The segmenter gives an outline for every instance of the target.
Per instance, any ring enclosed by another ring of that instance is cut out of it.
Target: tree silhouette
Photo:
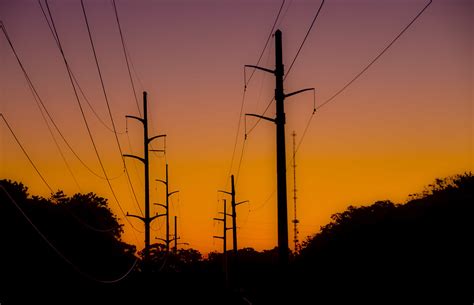
[[[32,291],[42,294],[47,287],[54,287],[68,289],[81,286],[92,287],[96,284],[93,279],[102,280],[113,279],[123,274],[134,262],[135,247],[121,241],[122,226],[107,206],[107,200],[91,193],[85,194],[78,194],[68,197],[60,190],[47,199],[28,195],[28,189],[23,184],[6,180],[0,180],[0,242],[1,246],[0,257],[0,281],[7,294],[17,302],[22,298],[32,298],[34,294],[17,293],[17,289]],[[41,237],[21,212],[22,210],[41,233],[67,260],[63,259]],[[45,301],[54,294],[45,296]],[[5,297],[5,292],[0,296]]]
[[[347,210],[332,216],[332,222],[322,227],[320,232],[305,241],[295,267],[297,272],[305,274],[310,280],[299,283],[305,287],[312,287],[317,289],[315,296],[326,300],[330,299],[335,302],[348,301],[369,301],[392,302],[397,300],[411,303],[417,301],[423,303],[445,301],[453,305],[460,301],[471,303],[474,296],[472,281],[474,255],[472,245],[474,228],[472,219],[474,180],[471,172],[446,179],[438,179],[420,194],[410,195],[411,199],[405,204],[395,204],[389,201],[379,201],[369,206],[355,207],[350,205]]]

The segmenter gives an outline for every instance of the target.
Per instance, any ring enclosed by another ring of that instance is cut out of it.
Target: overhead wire
[[[4,113],[0,113],[0,115],[5,123],[10,132],[26,157],[41,179],[50,191],[51,195],[55,192],[53,190],[46,180],[37,167],[34,163],[17,137],[7,120],[3,114]]]
[[[114,279],[108,280],[99,279],[87,273],[82,270],[60,251],[39,229],[33,222],[9,193],[1,183],[0,187],[6,195],[27,221],[50,248],[65,262],[72,267],[72,269],[82,276],[92,281],[105,284],[113,284],[121,281],[127,277],[135,268],[138,260],[136,256],[131,266],[127,271],[118,277]]]
[[[105,128],[111,132],[119,134],[123,134],[125,132],[119,132],[113,129],[107,125],[99,115],[88,99],[84,92],[84,91],[77,80],[77,79],[71,67],[71,74],[73,78],[74,82],[79,90],[79,91],[94,115],[97,119]],[[50,23],[50,21],[47,16],[43,6],[41,0],[38,0],[38,3],[41,9],[44,18],[55,41],[58,47],[58,40],[54,33],[54,32]]]
[[[293,2],[293,0],[290,0],[283,14],[281,19],[280,20],[277,25],[277,27],[280,27],[286,16],[289,10],[289,9]]]
[[[287,71],[285,76],[284,77],[284,81],[291,71],[295,62],[299,55],[316,21],[318,17],[325,2],[325,0],[322,0],[322,1],[312,21],[310,26],[307,31],[303,40],[299,47],[297,52],[290,65],[290,66]]]
[[[132,59],[127,49],[127,45],[123,33],[119,15],[117,7],[115,0],[112,0],[113,7],[121,42],[124,57],[132,90],[136,104],[139,115],[142,116],[141,111],[139,105],[135,84],[132,75],[130,67],[132,68],[134,72],[139,84],[143,89],[143,85],[133,64]],[[130,137],[128,131],[128,127],[126,132],[128,143],[129,149],[133,155],[133,149],[131,143]],[[164,145],[165,145],[164,149],[165,163],[166,161],[166,136],[164,139]],[[139,176],[137,167],[135,162],[133,163],[134,169],[137,176]],[[153,143],[150,143],[150,147],[155,150]],[[133,192],[135,200],[137,201],[137,196],[136,198],[135,192]],[[151,115],[149,119],[151,122]]]
[[[50,191],[52,196],[54,193],[49,183],[48,183],[31,158],[11,127],[3,114],[0,113],[0,115],[17,143],[30,163],[33,167],[41,179]],[[96,228],[96,227],[89,224],[78,217],[71,211],[67,209],[67,210],[72,217],[79,223],[90,230],[103,233],[109,232],[113,231],[113,228],[104,229],[100,228]],[[56,141],[53,136],[54,141],[57,142]],[[65,157],[61,154],[63,158]]]
[[[81,0],[81,5],[85,22],[87,29],[90,42],[94,57],[95,62],[100,80],[102,90],[105,100],[111,122],[114,131],[114,135],[120,155],[126,174],[129,183],[137,206],[143,216],[143,211],[141,207],[138,202],[138,201],[127,167],[123,156],[123,152],[118,137],[115,124],[111,110],[108,96],[106,91],[102,74],[97,55],[94,43],[92,37],[92,35],[88,20],[87,14],[85,9],[83,0]]]
[[[344,86],[329,98],[321,104],[315,107],[310,117],[305,126],[304,130],[296,148],[295,151],[297,153],[306,135],[309,128],[311,122],[314,116],[319,109],[325,106],[332,101],[353,83],[365,72],[398,40],[411,26],[424,12],[431,4],[433,0],[430,0],[419,12],[400,32],[396,37],[392,39],[390,43],[372,60]],[[276,188],[265,201],[262,205],[252,210],[254,211],[259,209],[266,205],[266,204],[275,193]]]
[[[432,3],[432,0],[430,0],[407,25],[400,31],[398,35],[393,38],[387,46],[376,56],[358,73],[348,82],[339,90],[335,93],[329,98],[315,108],[316,111],[320,109],[325,106],[331,102],[344,91],[352,84],[364,73],[381,57],[387,52],[389,48],[393,46],[393,45],[412,25],[426,10]],[[313,117],[313,114],[309,119],[306,125],[303,133],[297,146],[296,150],[297,152],[302,143],[311,122]]]
[[[316,21],[325,2],[325,0],[323,0],[320,5],[308,29],[303,40],[300,45],[296,54],[293,59],[291,64],[284,77],[284,81],[288,75],[291,71],[295,62],[299,55],[311,31]],[[259,117],[254,124],[249,130],[246,134],[249,135],[261,121],[261,118]],[[264,111],[261,115],[264,116],[268,110],[270,106],[274,100],[274,96],[268,104]]]
[[[45,0],[46,6],[51,22],[55,35],[58,39],[59,47],[70,81],[78,105],[86,128],[93,147],[99,163],[101,168],[103,172],[110,190],[120,210],[124,216],[126,221],[130,224],[133,229],[139,232],[143,231],[138,230],[128,218],[120,203],[114,190],[109,179],[100,155],[87,120],[75,86],[70,73],[69,65],[65,56],[57,30],[55,24],[50,7],[47,0]]]
[[[115,15],[118,28],[121,40],[121,42],[125,59],[128,73],[134,97],[138,111],[141,117],[141,113],[139,104],[135,87],[132,76],[128,58],[126,50],[126,47],[119,17],[115,0],[112,0]]]
[[[246,66],[243,70],[244,72],[244,85],[241,102],[237,127],[231,160],[228,173],[226,177],[226,186],[228,182],[228,178],[232,171],[235,155],[237,145],[239,136],[244,106],[245,102],[246,94],[246,90],[248,85],[254,74],[256,69],[254,68],[248,80],[246,76]],[[273,24],[267,39],[257,61],[256,65],[258,65],[260,62],[266,49],[271,38],[276,24],[280,16],[282,10],[286,0],[283,0],[281,5],[276,16]],[[243,153],[245,145],[246,139],[246,135],[243,140],[242,153]],[[240,171],[240,165],[242,161],[243,156],[241,155],[239,163],[239,167],[238,171]]]
[[[40,103],[46,114],[63,141],[76,158],[81,164],[85,168],[91,173],[97,177],[104,180],[107,178],[97,173],[89,167],[73,148],[62,132],[59,128],[54,119],[37,90],[23,64],[10,38],[4,23],[1,23],[0,26],[9,45],[19,65],[28,84],[36,97],[35,101]],[[116,176],[110,177],[107,179],[112,180],[120,178],[124,172],[122,172]]]
[[[263,48],[255,65],[256,66],[258,66],[266,49],[271,38],[276,25],[281,13],[285,3],[285,0],[283,0],[278,12],[271,29]],[[249,78],[245,80],[245,87],[247,87],[251,80],[256,70],[256,68],[253,68],[252,72]]]

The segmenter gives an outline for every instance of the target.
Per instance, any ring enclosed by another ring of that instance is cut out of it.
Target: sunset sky
[[[402,37],[368,70],[339,96],[316,113],[296,157],[300,240],[318,231],[334,213],[342,211],[349,205],[362,205],[386,199],[402,203],[434,179],[473,170],[473,3],[468,0],[434,0],[432,4]],[[222,233],[222,225],[212,220],[222,208],[222,195],[216,190],[229,190],[229,172],[244,88],[243,65],[256,64],[282,2],[278,0],[218,1],[149,1],[116,0],[119,17],[133,69],[132,74],[141,107],[141,92],[147,90],[149,99],[150,135],[166,134],[167,155],[151,153],[151,202],[165,202],[164,187],[153,180],[164,179],[166,159],[169,163],[170,191],[180,190],[171,200],[171,217],[178,215],[180,240],[205,253],[222,250],[221,241],[211,237]],[[313,86],[316,90],[316,105],[323,103],[355,76],[396,36],[428,2],[421,0],[327,0],[285,84],[286,93]],[[73,148],[89,167],[102,175],[61,56],[37,0],[0,0],[0,17],[33,83],[59,128]],[[54,130],[55,136],[77,180],[77,185],[62,159],[5,36],[0,31],[0,110],[53,190],[62,189],[69,195],[79,192],[94,192],[109,199],[110,206],[125,225],[124,240],[143,247],[143,234],[135,231],[125,220],[105,180],[97,178],[83,167]],[[237,182],[237,201],[250,200],[237,208],[239,247],[252,247],[259,250],[273,248],[277,243],[275,126],[263,120],[248,136]],[[84,0],[85,5],[111,109],[123,152],[143,155],[142,127],[135,121],[125,121],[125,115],[139,116],[128,74],[112,3],[104,0]],[[79,0],[50,0],[49,4],[68,63],[94,109],[107,126],[111,126]],[[290,66],[321,1],[286,0],[277,25],[283,32],[283,57],[286,68]],[[30,193],[49,197],[49,191],[21,151],[2,120],[0,126],[0,177],[20,181],[30,187]],[[121,157],[113,134],[101,124],[81,96],[85,114],[108,175],[114,177],[124,172]],[[299,141],[313,108],[313,96],[309,93],[287,98],[285,106],[287,121],[286,128],[287,160],[291,162],[292,130]],[[274,94],[274,78],[258,70],[247,87],[243,113],[262,113]],[[124,211],[139,213],[124,174],[111,182]],[[127,158],[127,164],[139,202],[143,206],[143,165]],[[237,175],[246,124],[242,118],[232,172]],[[274,69],[274,42],[272,38],[259,65]],[[288,200],[289,222],[293,218],[292,169],[288,167]],[[164,219],[153,223],[152,239],[164,236]],[[140,231],[143,224],[135,219],[129,219]],[[275,107],[273,103],[266,115],[274,116]],[[157,140],[153,147],[163,148],[163,140]],[[247,130],[256,119],[246,118]],[[153,206],[150,213],[163,212],[159,207]],[[288,240],[294,239],[290,222]],[[125,133],[127,124],[131,147]]]

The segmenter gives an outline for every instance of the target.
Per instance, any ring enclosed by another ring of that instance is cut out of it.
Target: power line
[[[293,0],[290,0],[282,16],[282,17],[278,23],[277,27],[280,27],[286,16],[290,7],[293,2]]]
[[[81,5],[85,22],[87,29],[89,38],[95,61],[95,62],[100,80],[101,85],[109,115],[112,125],[114,131],[114,135],[119,151],[123,164],[127,177],[129,183],[136,203],[142,215],[144,214],[138,202],[137,196],[136,196],[125,161],[123,157],[123,152],[118,138],[115,124],[111,110],[109,101],[107,93],[105,87],[100,67],[93,40],[86,12],[84,5],[83,0],[81,0]]]
[[[84,99],[87,103],[95,116],[108,130],[112,132],[116,135],[126,133],[129,141],[129,145],[131,146],[129,137],[127,132],[118,132],[114,125],[112,130],[100,117],[92,106],[90,102],[86,96],[82,88],[78,82],[70,66],[69,68],[75,84],[79,90]],[[48,18],[40,0],[38,2],[45,20],[55,41],[57,46],[60,48],[59,43],[59,39],[56,35]],[[134,199],[141,213],[143,214],[142,210],[138,203],[137,197],[133,187],[129,173],[125,163],[123,163],[125,173],[126,173],[129,185]],[[99,177],[104,179],[103,177],[96,175]],[[113,178],[108,178],[111,179]]]
[[[433,0],[430,0],[424,7],[401,31],[376,57],[371,61],[357,74],[344,86],[328,99],[324,102],[315,108],[307,122],[299,142],[294,153],[298,152],[301,145],[309,128],[311,122],[317,110],[325,106],[332,101],[348,87],[353,83],[365,72],[395,43],[410,27],[423,13],[431,4]],[[257,210],[261,208],[266,205],[266,204],[274,194],[277,190],[274,190],[262,205],[251,211]],[[271,103],[270,103],[266,109],[263,114],[264,115]],[[254,125],[250,131],[255,127]]]
[[[90,172],[97,177],[101,179],[106,179],[105,177],[100,175],[93,170],[87,165],[73,148],[69,142],[65,137],[57,125],[51,114],[45,104],[43,100],[39,94],[23,64],[18,54],[15,49],[6,29],[5,24],[0,22],[0,26],[9,45],[19,65],[30,88],[33,92],[33,96],[34,96],[37,103],[39,102],[58,133],[69,149],[82,165]],[[113,180],[119,178],[123,173],[123,172],[118,175],[114,177],[109,177],[109,180]]]
[[[325,0],[323,0],[320,5],[314,17],[310,26],[307,31],[305,36],[296,54],[291,63],[289,68],[284,77],[284,79],[286,79],[298,57],[315,23],[324,4]],[[249,130],[245,135],[249,135],[259,123],[261,120],[260,116],[255,123]],[[272,99],[268,104],[264,111],[261,115],[264,116],[269,108],[274,99],[273,97]]]
[[[74,81],[74,82],[79,90],[79,91],[89,107],[94,115],[98,120],[105,128],[111,132],[113,132],[118,134],[122,134],[125,132],[119,132],[115,131],[106,124],[98,114],[90,102],[76,78],[74,73],[71,68],[71,74]],[[44,9],[41,0],[37,0],[40,7],[45,20],[55,41],[57,46],[59,47],[58,39],[55,35],[52,27]]]
[[[101,168],[103,172],[110,190],[122,213],[125,217],[126,221],[136,230],[140,232],[128,219],[125,212],[122,207],[109,180],[104,166],[93,137],[88,123],[84,113],[83,108],[78,96],[76,88],[72,79],[68,63],[64,53],[58,33],[55,24],[48,2],[48,0],[45,1],[49,16],[51,19],[52,26],[55,34],[58,39],[59,48],[69,76],[70,82],[73,88],[74,94],[79,107],[85,125],[90,139],[99,163]]]
[[[254,65],[258,66],[264,53],[273,34],[273,32],[282,10],[285,3],[285,0],[283,0],[273,24],[267,39],[259,57],[256,64]],[[254,68],[248,80],[245,80],[245,88],[249,84],[256,70],[255,68]]]
[[[307,39],[307,38],[311,31],[314,25],[325,2],[325,0],[323,0],[320,5],[315,15],[309,28],[308,29],[306,34],[291,64],[285,75],[284,79],[286,79],[291,70],[303,47]]]
[[[37,100],[37,98],[34,93],[30,85],[29,86],[30,90],[32,93],[32,95],[36,102],[36,104],[46,126],[56,147],[58,150],[63,161],[64,162],[67,169],[74,181],[79,191],[81,192],[82,190],[71,167],[64,154],[52,130],[44,113],[44,111],[41,107],[40,103]]]
[[[28,84],[28,86],[39,109],[42,117],[64,162],[67,168],[74,180],[79,189],[80,187],[75,176],[72,171],[69,164],[66,159],[45,117],[41,106],[43,106],[44,110],[60,135],[65,142],[78,159],[88,168],[86,164],[82,162],[82,161],[69,144],[64,137],[52,118],[32,82],[15,50],[6,30],[3,23],[0,21],[0,26],[23,72]],[[108,232],[113,229],[99,229],[92,226],[86,223],[79,218],[74,214],[70,213],[76,220],[86,227],[94,231],[101,232]],[[24,152],[28,159],[32,162],[25,150]],[[41,175],[40,176],[49,188],[49,186]],[[119,177],[117,177],[110,179],[115,179]],[[93,171],[90,172],[94,173]]]
[[[433,0],[430,0],[425,6],[401,31],[379,54],[370,62],[357,74],[344,86],[332,96],[323,103],[317,107],[317,110],[321,108],[332,101],[348,87],[354,82],[366,71],[393,45],[410,27],[423,13],[431,4]]]
[[[235,155],[238,139],[240,128],[241,120],[243,112],[244,102],[245,104],[246,90],[246,89],[245,86],[242,95],[242,97],[240,109],[238,122],[233,149],[231,160],[229,168],[228,173],[226,176],[226,186],[228,181],[227,177],[231,174],[234,161]]]
[[[111,1],[113,2],[114,11],[118,27],[122,45],[124,55],[128,72],[129,77],[133,92],[136,103],[137,108],[140,115],[141,117],[141,113],[138,100],[136,91],[132,76],[128,59],[126,49],[126,45],[124,39],[118,14],[115,0]]]
[[[127,277],[133,270],[138,262],[138,258],[136,258],[131,266],[124,274],[117,278],[110,280],[106,280],[98,279],[89,274],[84,272],[60,251],[39,229],[32,221],[10,194],[8,192],[2,184],[0,184],[1,188],[10,200],[12,202],[22,215],[28,222],[38,234],[48,245],[57,255],[74,269],[78,273],[82,276],[90,280],[101,283],[106,284],[111,284],[119,282]]]
[[[139,115],[141,116],[141,112],[138,100],[135,86],[131,72],[130,66],[131,66],[142,89],[143,89],[143,85],[141,82],[137,72],[134,67],[133,62],[130,56],[126,46],[125,38],[123,34],[119,16],[115,0],[112,0],[113,6],[121,41],[122,48],[125,60],[129,78],[134,97]],[[137,197],[134,191],[133,187],[131,183],[130,178],[128,171],[127,172],[127,176],[129,180],[135,200],[138,203]],[[127,131],[128,144],[131,151],[133,154],[133,150],[130,141],[130,137]],[[137,174],[137,168],[134,162],[134,169]],[[166,162],[166,146],[164,150],[165,158]],[[154,143],[150,143],[151,148],[154,149],[153,144]],[[140,207],[142,215],[144,214]],[[166,137],[165,139],[165,146],[166,144]]]
[[[24,148],[11,127],[4,116],[0,112],[0,114],[11,133],[19,146],[33,167],[52,194],[54,193],[52,189],[48,183],[38,169]],[[111,232],[114,228],[104,229],[97,228],[85,222],[74,214],[71,211],[67,210],[71,216],[77,220],[81,224],[85,227],[93,231],[104,233]],[[60,150],[61,155],[63,159],[66,163],[68,169],[76,182],[77,184],[77,181],[70,168],[64,156]],[[58,145],[57,140],[53,137],[54,142]],[[44,117],[42,111],[41,113]],[[48,124],[48,128],[50,128]]]
[[[400,32],[375,58],[371,61],[345,85],[328,99],[315,108],[318,110],[326,105],[331,102],[346,89],[353,83],[374,64],[381,56],[385,54],[392,45],[408,30],[411,26],[424,12],[431,4],[433,0],[430,0],[423,8]],[[313,112],[306,125],[303,133],[297,147],[296,152],[299,148],[309,127],[315,112]]]
[[[228,173],[226,177],[226,184],[228,180],[227,177],[231,175],[237,145],[242,117],[246,94],[246,89],[255,72],[256,69],[253,70],[248,80],[247,81],[246,74],[245,66],[244,69],[244,87],[241,102],[239,116],[234,144],[230,165]],[[256,65],[259,64],[264,53],[272,36],[273,31],[281,13],[283,7],[285,3],[285,0],[283,0],[276,17],[273,24],[270,32],[263,48],[257,61]],[[238,171],[240,171],[240,168],[243,156],[241,155],[239,163],[239,167]],[[244,149],[246,137],[245,136],[243,144],[242,153]]]
[[[69,67],[72,77],[81,94],[98,120],[110,131],[114,133],[116,139],[119,146],[120,154],[123,161],[122,152],[120,148],[120,144],[118,142],[117,134],[122,134],[125,132],[118,132],[115,127],[112,116],[111,117],[113,128],[112,130],[100,117],[92,106],[81,87],[76,78],[71,68]],[[138,202],[138,200],[127,168],[125,162],[123,162],[123,165],[133,197],[142,215],[144,214]],[[40,0],[38,0],[39,5],[52,35],[55,40],[57,46],[60,48],[59,43],[59,37],[57,37],[48,18]],[[98,67],[101,80],[102,87],[105,95],[105,90],[102,79],[99,67]],[[108,102],[107,95],[106,100],[110,115],[110,108]],[[96,59],[97,66],[98,66],[97,59],[95,55],[95,50],[93,46],[94,55]],[[90,30],[89,35],[92,44],[92,39],[90,35]],[[127,136],[129,140],[128,132],[126,130]],[[130,146],[130,139],[129,144]]]
[[[15,140],[27,158],[30,163],[33,167],[41,179],[50,191],[52,195],[54,193],[53,189],[51,187],[45,179],[28,154],[19,140],[10,126],[4,115],[1,112],[0,115],[4,121],[6,125],[10,131]]]
[[[250,135],[250,134],[257,126],[261,120],[260,116],[259,118],[258,116],[257,120],[251,128],[247,131],[245,133],[246,136]],[[264,116],[268,110],[274,100],[274,96],[269,102],[266,107],[261,116]]]

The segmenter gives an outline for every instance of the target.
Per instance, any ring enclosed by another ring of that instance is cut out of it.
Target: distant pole
[[[174,216],[174,234],[175,232],[174,241],[174,253],[177,253],[177,241],[179,237],[178,238],[177,222],[177,216]]]
[[[227,245],[227,229],[228,231],[227,224],[227,220],[226,222],[227,216],[227,206],[225,198],[223,201],[224,202],[223,211],[223,250],[224,257],[226,257]],[[224,265],[227,267],[227,264]]]
[[[227,216],[232,216],[232,214],[228,214],[227,211],[227,206],[225,198],[223,201],[224,205],[223,206],[223,212],[219,212],[224,216],[221,218],[214,218],[214,220],[223,222],[223,235],[221,236],[213,236],[213,238],[223,239],[223,267],[225,275],[226,287],[229,283],[228,269],[227,252],[227,230],[232,229],[227,227]]]
[[[231,197],[232,217],[233,245],[233,249],[234,255],[237,255],[238,246],[237,245],[237,236],[236,209],[235,192],[234,175],[231,175]]]
[[[136,215],[131,215],[127,213],[127,216],[137,218],[143,221],[145,229],[145,240],[144,257],[145,265],[147,265],[149,260],[150,234],[150,225],[152,221],[161,215],[156,215],[150,218],[149,197],[149,152],[148,147],[151,141],[161,137],[165,137],[167,135],[159,135],[149,138],[148,135],[148,127],[147,104],[147,93],[145,90],[143,93],[143,118],[127,115],[126,118],[130,118],[135,119],[139,121],[143,124],[144,132],[144,156],[143,158],[133,155],[125,154],[122,156],[136,159],[140,161],[144,164],[145,193],[144,200],[145,209],[145,213],[144,217]]]
[[[287,188],[286,173],[285,126],[285,122],[284,101],[287,97],[307,91],[314,90],[314,88],[308,88],[300,90],[287,94],[284,93],[283,85],[284,75],[284,68],[282,56],[282,32],[278,30],[274,34],[275,40],[275,70],[268,69],[253,65],[245,65],[245,67],[249,67],[264,71],[275,75],[275,90],[276,112],[276,118],[270,118],[256,114],[245,114],[249,116],[257,117],[272,122],[276,124],[277,174],[277,206],[278,228],[278,243],[279,263],[284,268],[288,263],[289,257],[288,234]]]
[[[164,184],[165,184],[166,190],[166,200],[165,204],[155,203],[154,204],[162,207],[166,210],[164,214],[158,214],[161,216],[165,216],[166,220],[166,234],[165,239],[160,238],[156,238],[163,241],[164,241],[166,246],[166,252],[169,253],[170,244],[172,240],[170,239],[169,216],[169,197],[174,194],[180,192],[178,191],[169,192],[169,183],[168,168],[168,164],[166,164],[166,167],[165,180],[157,179],[155,180]]]
[[[166,175],[165,173],[166,181],[167,183],[165,184],[166,192],[166,241],[167,239],[166,246],[166,251],[168,254],[169,250],[170,237],[169,234],[170,229],[169,226],[169,199],[168,192],[169,194],[168,181],[168,164],[166,164]]]
[[[238,251],[237,236],[237,225],[236,218],[237,216],[236,211],[236,207],[241,204],[244,203],[248,202],[248,200],[243,201],[239,202],[236,202],[236,192],[235,188],[234,175],[231,175],[231,192],[220,190],[218,191],[224,193],[231,195],[231,206],[232,212],[230,215],[232,218],[233,241],[233,251],[235,258],[236,256]]]

